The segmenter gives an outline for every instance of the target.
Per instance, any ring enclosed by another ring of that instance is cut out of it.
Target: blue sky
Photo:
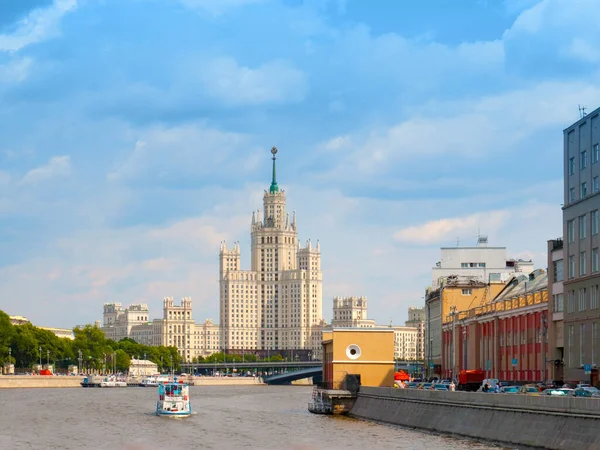
[[[250,212],[262,206],[262,191],[269,185],[271,145],[279,148],[278,182],[288,193],[288,209],[297,211],[301,239],[321,240],[325,317],[330,320],[333,295],[367,295],[370,317],[381,323],[403,323],[408,306],[420,304],[441,246],[475,243],[478,230],[490,236],[490,245],[507,245],[509,256],[533,258],[538,267],[546,268],[546,241],[561,235],[562,171],[562,129],[578,119],[578,103],[593,109],[600,105],[600,25],[591,11],[598,7],[598,0],[478,0],[414,2],[404,1],[318,0],[11,0],[0,3],[0,309],[26,316],[39,325],[68,327],[102,318],[102,302],[148,302],[153,317],[159,317],[162,297],[193,297],[195,319],[218,318],[218,252],[220,240],[241,241],[243,265],[249,269]]]

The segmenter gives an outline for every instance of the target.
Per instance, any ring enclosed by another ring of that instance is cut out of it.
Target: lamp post
[[[82,366],[82,352],[80,348],[78,351],[78,362],[79,360],[78,374],[81,374]]]
[[[49,358],[50,352],[51,351],[47,350],[47,364],[49,367]]]

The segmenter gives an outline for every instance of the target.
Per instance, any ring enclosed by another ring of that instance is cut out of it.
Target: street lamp
[[[82,366],[82,352],[80,348],[78,351],[78,362],[79,360],[78,374],[81,374]]]
[[[49,367],[49,358],[50,352],[51,351],[47,350],[47,364]]]
[[[39,349],[40,361],[40,366],[42,366],[42,348],[40,345]]]

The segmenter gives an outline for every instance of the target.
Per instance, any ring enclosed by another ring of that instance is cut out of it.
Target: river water
[[[477,450],[506,448],[484,443],[344,417],[313,415],[306,410],[313,388],[305,386],[198,386],[189,388],[194,412],[192,417],[176,419],[154,416],[157,392],[154,388],[72,389],[0,389],[0,449],[92,449],[133,450],[184,449],[285,449],[295,450],[396,449],[448,449]]]

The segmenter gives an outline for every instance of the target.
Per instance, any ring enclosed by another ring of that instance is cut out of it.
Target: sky
[[[262,193],[270,185],[270,147],[278,146],[278,184],[287,194],[288,210],[296,210],[300,240],[321,241],[324,318],[331,320],[333,296],[367,296],[370,316],[380,324],[403,324],[410,305],[420,305],[442,246],[475,245],[478,233],[488,235],[490,246],[506,246],[509,257],[533,259],[537,268],[546,268],[546,241],[561,236],[562,172],[562,130],[579,118],[578,104],[592,110],[600,106],[600,23],[590,11],[598,8],[598,0],[432,0],[428,2],[343,0],[9,0],[0,2],[0,310],[26,317],[39,326],[71,327],[101,319],[103,303],[148,303],[153,318],[162,315],[162,298],[192,296],[195,320],[218,319],[218,253],[221,240],[241,242],[243,269],[249,269],[251,211],[262,208]]]

